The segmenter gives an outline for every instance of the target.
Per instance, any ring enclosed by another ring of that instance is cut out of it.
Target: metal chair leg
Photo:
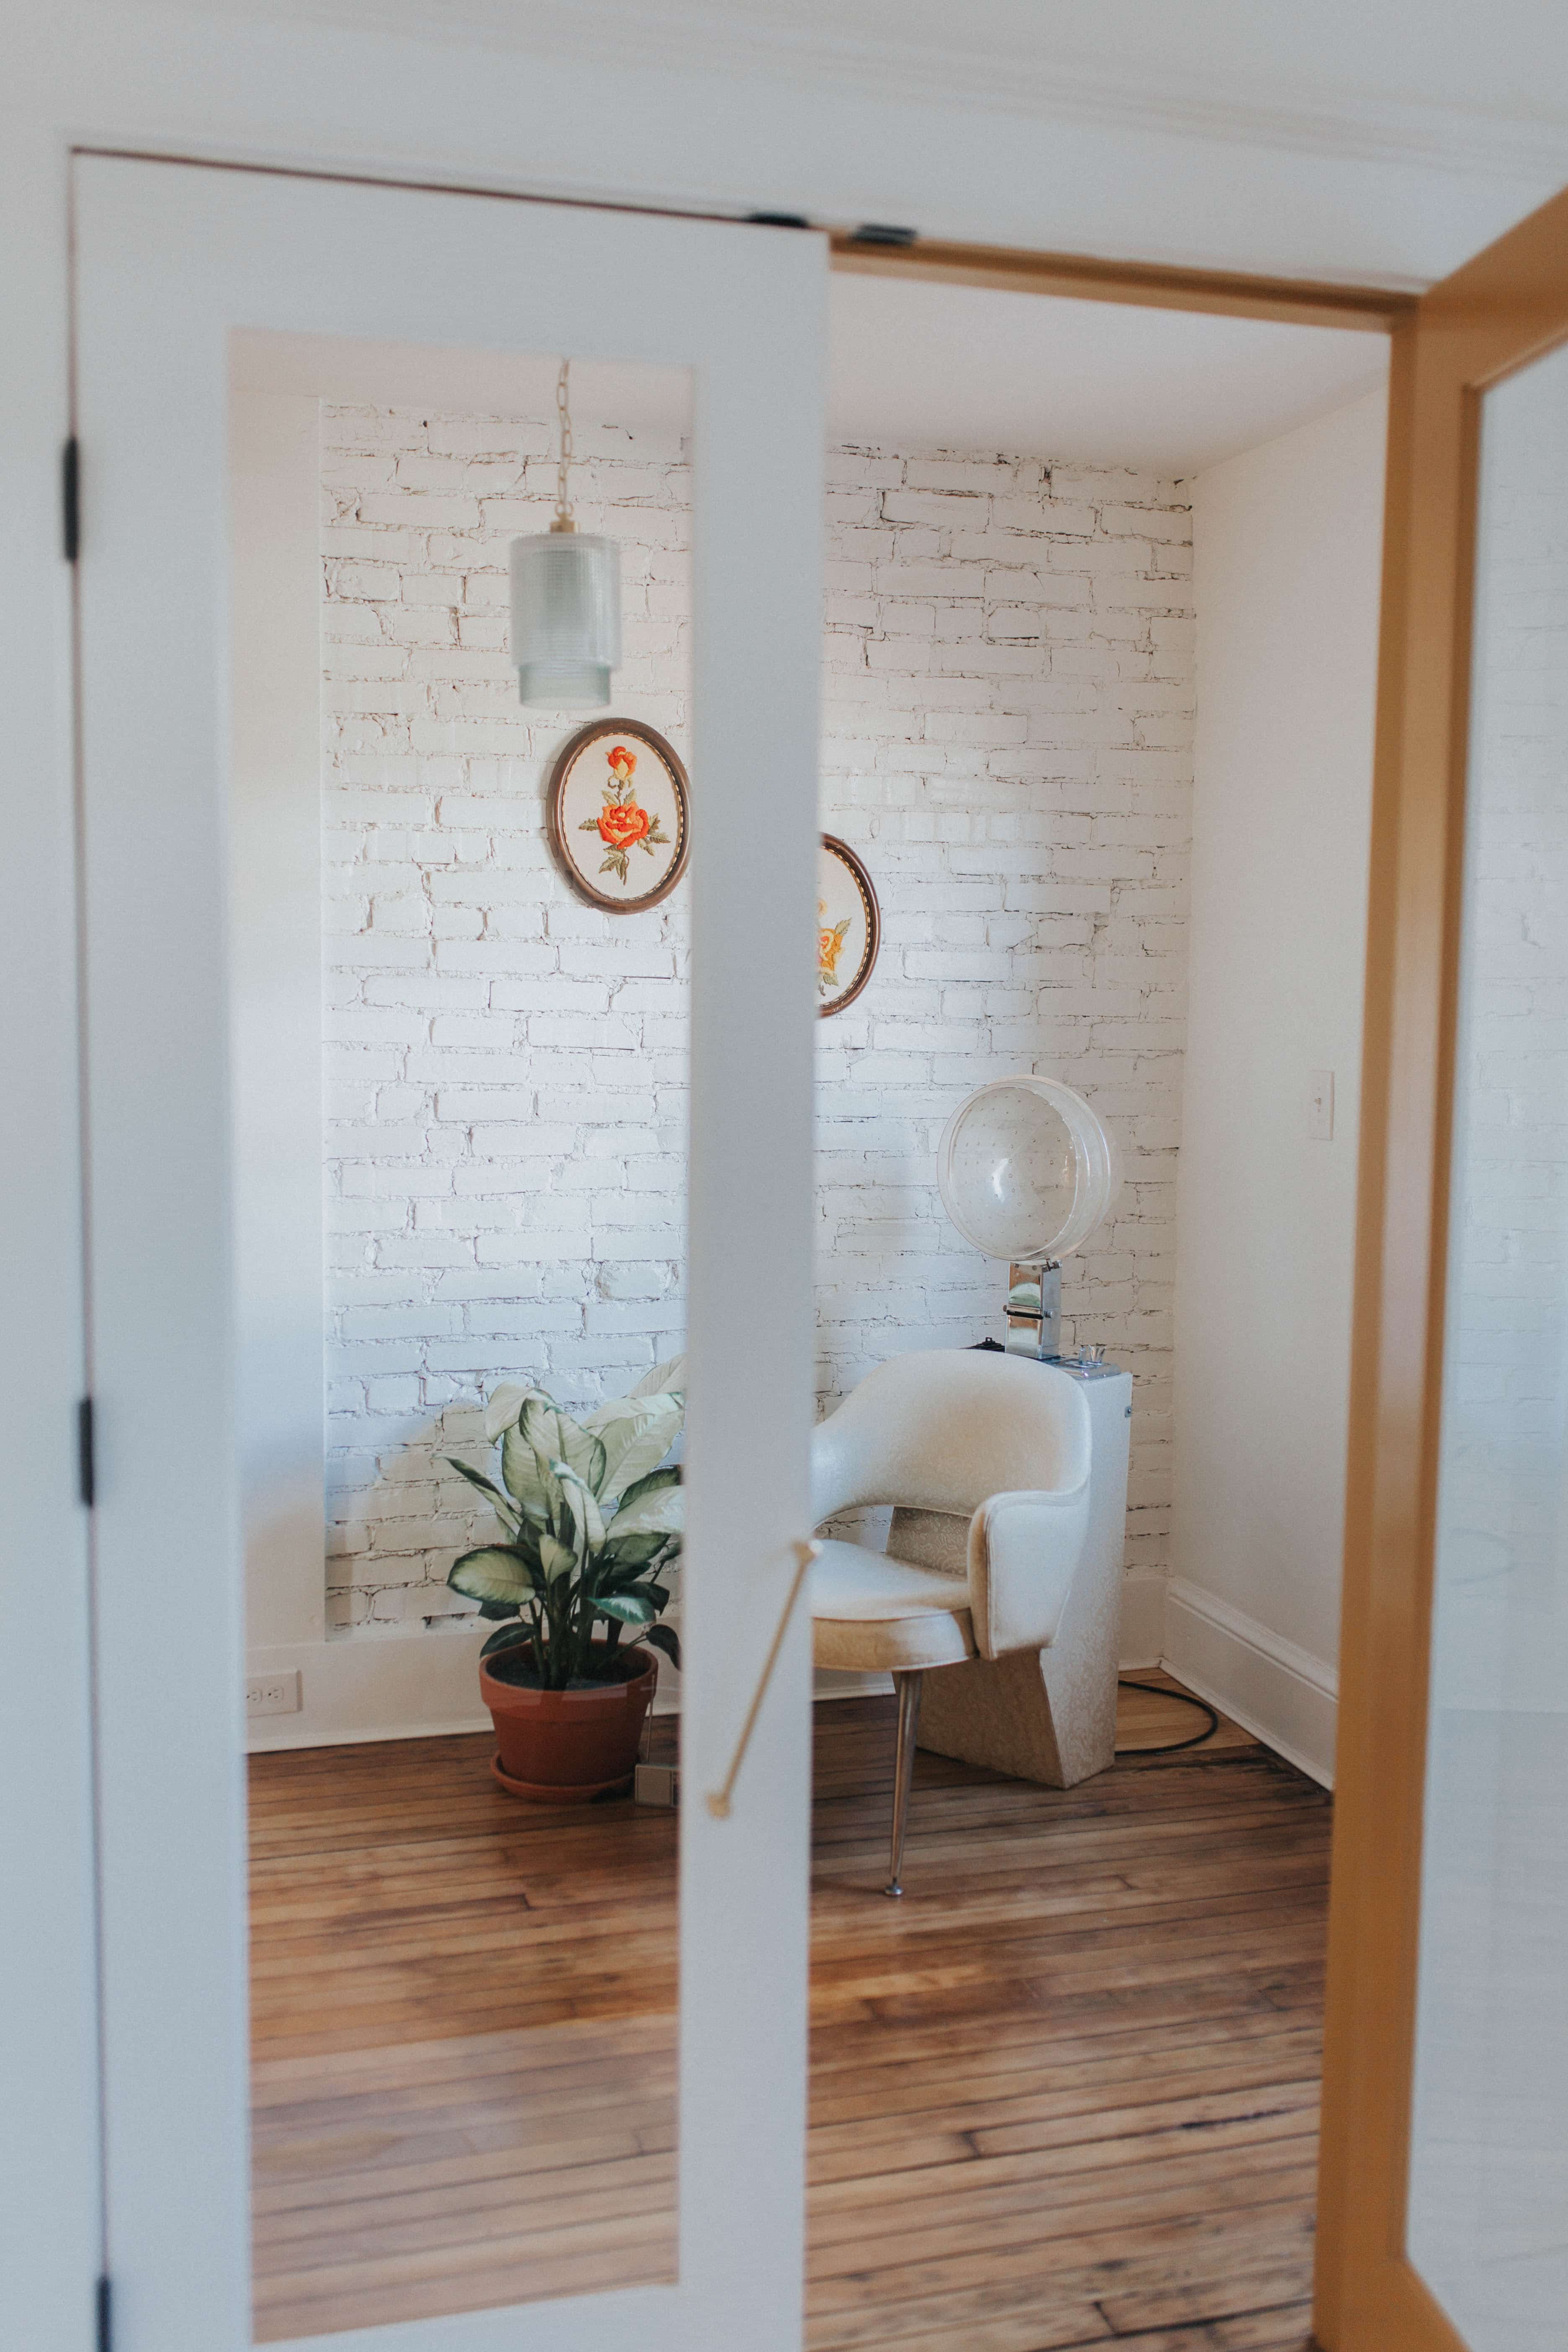
[[[900,1881],[901,1862],[910,1801],[923,1675],[921,1672],[896,1672],[893,1676],[899,1705],[891,1839],[891,1874],[883,1894],[892,1897],[901,1897],[903,1891]]]

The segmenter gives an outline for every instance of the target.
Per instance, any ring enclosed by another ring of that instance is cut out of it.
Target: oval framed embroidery
[[[658,905],[675,887],[685,869],[689,847],[689,784],[686,769],[668,740],[640,721],[598,719],[574,733],[557,753],[547,786],[552,849],[569,884],[585,901],[611,912],[635,912]]]
[[[858,855],[839,838],[824,834],[819,850],[817,907],[817,985],[819,1014],[826,1017],[845,1010],[865,988],[876,961],[879,945],[879,908],[869,873]]]

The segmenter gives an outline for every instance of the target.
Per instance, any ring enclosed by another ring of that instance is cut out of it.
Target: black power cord
[[[1159,1756],[1190,1749],[1205,1743],[1216,1734],[1220,1724],[1217,1711],[1207,1702],[1193,1694],[1120,1677],[1118,1687],[1160,1696],[1200,1710],[1207,1718],[1205,1728],[1190,1738],[1163,1745],[1119,1747],[1115,1751],[1118,1756],[1126,1755]]]

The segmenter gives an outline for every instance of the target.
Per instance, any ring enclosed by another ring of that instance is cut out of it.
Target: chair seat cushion
[[[950,1576],[844,1541],[825,1540],[812,1570],[809,1588],[814,1626],[814,1659],[817,1666],[859,1671],[916,1670],[958,1663],[977,1654],[971,1622],[968,1579]]]

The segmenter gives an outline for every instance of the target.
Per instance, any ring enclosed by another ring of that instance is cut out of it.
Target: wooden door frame
[[[1315,2326],[1328,2352],[1465,2352],[1459,2336],[1410,2263],[1405,2244],[1470,685],[1470,647],[1481,394],[1568,337],[1568,191],[1539,210],[1421,299],[1394,331],[1363,1076],[1345,1577]]]
[[[1480,407],[1484,391],[1568,337],[1568,191],[1563,192],[1423,297],[936,243],[884,250],[842,236],[832,246],[836,269],[1388,333],[1392,350],[1366,962],[1349,1450],[1314,2329],[1325,2352],[1467,2352],[1405,2252],[1454,1074]]]
[[[1414,317],[1422,297],[1384,288],[1099,259],[1088,257],[920,238],[907,245],[879,244],[854,232],[839,231],[830,235],[832,268],[837,272],[877,276],[1320,327],[1333,327],[1388,334]]]

